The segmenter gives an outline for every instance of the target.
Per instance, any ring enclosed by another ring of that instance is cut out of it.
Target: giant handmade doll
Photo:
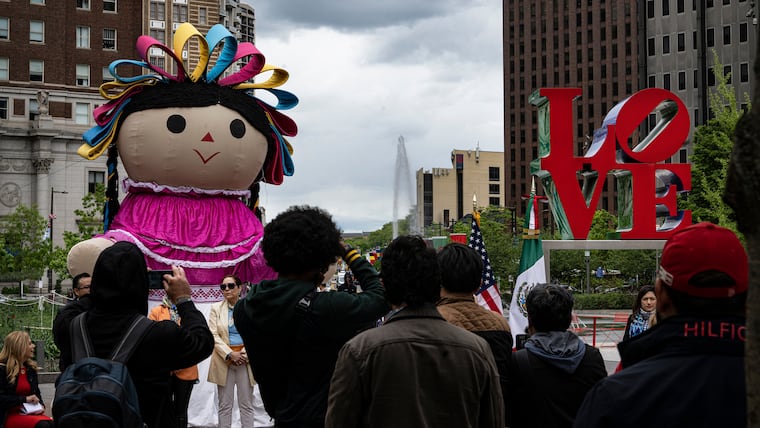
[[[263,227],[256,215],[259,183],[280,184],[285,176],[292,175],[291,147],[284,137],[296,135],[296,123],[278,111],[296,106],[298,100],[291,93],[276,89],[288,79],[286,70],[266,64],[264,57],[252,43],[239,43],[222,25],[216,25],[204,36],[190,24],[184,22],[176,31],[172,50],[147,35],[138,38],[137,49],[143,61],[117,60],[108,68],[116,80],[102,84],[100,92],[109,101],[93,111],[97,125],[86,132],[78,154],[92,161],[107,152],[108,179],[106,192],[105,233],[81,244],[69,256],[69,266],[86,253],[97,252],[104,242],[131,241],[143,251],[150,269],[170,269],[171,264],[184,267],[196,301],[215,301],[220,299],[217,284],[226,275],[235,274],[244,281],[257,282],[275,275],[266,264],[260,249]],[[166,53],[170,67],[161,67],[149,61],[150,52],[156,48]],[[193,40],[200,56],[183,63],[183,54]],[[278,101],[272,105],[254,96],[253,90],[266,91]],[[149,70],[148,74],[127,77],[120,74],[123,69],[136,70],[135,66]],[[117,170],[119,159],[128,175],[120,184]],[[254,76],[266,73],[269,79],[253,83]],[[127,194],[119,204],[119,184]]]

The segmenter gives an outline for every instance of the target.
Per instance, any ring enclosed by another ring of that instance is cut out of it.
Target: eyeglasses
[[[233,283],[224,283],[219,285],[220,289],[223,291],[226,289],[230,289],[230,290],[237,287],[237,284]]]
[[[90,289],[90,286],[84,286],[80,287],[76,287],[77,290],[85,290]]]

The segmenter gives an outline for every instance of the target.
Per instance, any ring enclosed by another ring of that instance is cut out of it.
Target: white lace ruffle
[[[175,193],[189,193],[193,192],[198,194],[211,195],[220,195],[250,198],[250,191],[248,190],[202,189],[189,186],[176,186],[162,185],[154,183],[142,182],[137,182],[129,178],[125,178],[122,182],[122,188],[124,192],[128,192],[132,188],[136,188],[149,189],[156,193],[159,193],[165,190],[168,190]]]

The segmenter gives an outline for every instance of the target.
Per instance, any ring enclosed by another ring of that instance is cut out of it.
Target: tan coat
[[[229,345],[229,332],[228,305],[226,299],[211,305],[208,324],[215,341],[214,351],[211,356],[207,381],[219,385],[226,385],[228,366],[226,363],[225,358],[232,350]],[[252,386],[256,384],[251,371],[250,364],[247,365],[249,379]],[[245,347],[241,352],[246,353]]]

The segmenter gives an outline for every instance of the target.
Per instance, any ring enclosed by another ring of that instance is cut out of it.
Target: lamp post
[[[54,246],[53,241],[53,228],[55,216],[54,213],[54,195],[57,193],[63,194],[67,194],[68,192],[64,190],[62,191],[57,191],[51,186],[50,199],[50,212],[49,216],[50,228],[50,242],[51,258]],[[53,274],[52,269],[49,265],[48,272],[48,292],[53,292]]]
[[[584,251],[584,256],[586,267],[587,289],[587,293],[591,293],[590,280],[590,253],[589,249]]]

